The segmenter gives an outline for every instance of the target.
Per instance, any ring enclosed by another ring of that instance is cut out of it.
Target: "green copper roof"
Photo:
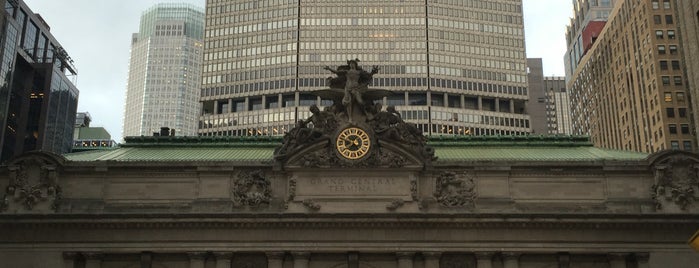
[[[594,148],[586,137],[554,136],[460,136],[458,137],[431,137],[428,144],[433,147],[438,158],[437,162],[470,161],[571,161],[644,160],[649,154]],[[63,155],[70,161],[113,161],[126,162],[149,161],[225,161],[248,162],[272,162],[274,149],[282,143],[281,137],[265,137],[126,137],[126,143],[116,149],[90,151]]]

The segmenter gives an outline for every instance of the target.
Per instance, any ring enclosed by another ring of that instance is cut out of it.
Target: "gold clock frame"
[[[363,158],[369,154],[371,149],[372,143],[369,133],[361,128],[357,127],[347,127],[340,131],[336,137],[335,148],[339,155],[348,160],[357,160]]]

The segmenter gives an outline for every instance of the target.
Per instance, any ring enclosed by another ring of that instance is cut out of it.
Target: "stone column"
[[[511,113],[515,113],[515,108],[514,103],[516,102],[512,99],[510,99],[509,104],[509,112]]]
[[[648,252],[643,252],[645,253],[635,253],[635,255],[637,263],[637,267],[640,268],[648,268],[650,267],[649,263],[649,259],[650,255]]]
[[[494,100],[495,106],[495,110],[496,112],[500,112],[500,100],[499,98],[495,98],[495,102]]]
[[[189,267],[192,268],[204,268],[206,255],[206,252],[188,252],[187,255],[188,255],[190,260],[190,264]]]
[[[218,100],[214,100],[213,114],[219,114],[219,107],[218,102],[219,104]]]
[[[233,252],[214,252],[213,254],[215,258],[216,262],[215,267],[218,268],[230,268],[231,266],[231,261],[233,256]]]
[[[623,253],[609,253],[608,256],[610,267],[611,268],[626,268],[626,260],[627,254]]]
[[[285,254],[284,252],[267,252],[266,254],[268,262],[268,268],[282,268]]]
[[[482,111],[483,109],[483,100],[481,96],[478,96],[478,100],[477,105],[478,103],[477,107],[479,111]]]
[[[439,268],[440,264],[441,252],[423,252],[422,255],[424,256],[424,260],[425,264],[424,263],[425,268]]]
[[[413,266],[413,257],[415,253],[413,252],[398,252],[396,253],[397,259],[398,268],[412,268]]]
[[[310,253],[308,252],[292,252],[293,258],[294,259],[293,264],[293,268],[307,268],[309,267],[309,263]]]
[[[103,257],[103,254],[99,252],[87,252],[82,254],[85,259],[85,268],[100,268],[101,266],[101,261]]]
[[[460,97],[460,108],[464,109],[465,107],[465,95],[461,94]]]
[[[519,258],[521,254],[520,253],[506,252],[502,254],[503,264],[503,268],[519,268]]]
[[[75,252],[64,252],[63,255],[63,267],[66,268],[73,268],[78,254]]]
[[[233,105],[233,101],[232,99],[228,99],[228,109],[227,113],[232,113],[234,108]]]
[[[494,253],[492,252],[476,252],[475,254],[477,262],[477,268],[492,268],[492,260]]]

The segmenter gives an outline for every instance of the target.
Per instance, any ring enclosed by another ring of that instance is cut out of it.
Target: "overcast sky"
[[[51,27],[51,32],[72,58],[78,71],[77,84],[80,94],[78,112],[88,111],[93,119],[91,126],[104,126],[116,141],[121,142],[122,120],[129,60],[131,34],[137,32],[141,12],[159,2],[187,2],[201,6],[205,6],[205,0],[185,0],[175,1],[153,0],[24,0],[34,13],[39,13]],[[572,12],[572,0],[524,0],[525,34],[528,58],[543,58],[544,75],[563,75],[563,56],[565,49],[564,31]]]

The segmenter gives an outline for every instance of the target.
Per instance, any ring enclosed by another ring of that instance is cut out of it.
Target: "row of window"
[[[663,5],[663,9],[670,9],[671,7],[671,5],[670,0],[662,0]],[[652,0],[652,8],[656,10],[660,8],[660,5],[659,0]]]
[[[665,31],[661,30],[656,30],[656,38],[659,39],[664,39],[665,35]],[[667,30],[667,38],[670,39],[675,39],[676,35],[674,30]]]
[[[508,136],[517,135],[528,135],[530,132],[484,128],[468,127],[448,125],[438,124],[416,124],[417,128],[427,135],[504,135]],[[282,135],[295,126],[287,123],[282,125],[270,126],[255,127],[240,129],[199,133],[198,136],[275,136]],[[205,129],[205,124],[200,124],[200,129]]]
[[[672,79],[674,85],[676,86],[683,85],[682,78],[682,76],[673,76]],[[671,85],[670,81],[671,77],[669,76],[661,76],[662,85],[667,86]]]
[[[690,131],[689,124],[680,124],[680,128],[681,134],[690,134]],[[670,124],[668,125],[669,133],[672,134],[678,134],[678,131],[677,124]]]
[[[665,24],[674,24],[673,15],[665,15]],[[654,20],[654,23],[658,25],[661,24],[662,24],[662,16],[660,15],[655,15],[653,16]]]

